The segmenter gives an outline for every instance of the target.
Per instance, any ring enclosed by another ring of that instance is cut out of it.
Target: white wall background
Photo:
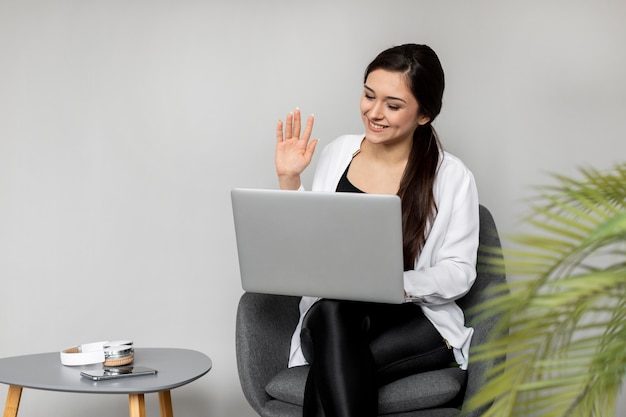
[[[228,190],[234,187],[275,187],[273,160],[274,123],[296,106],[316,115],[315,135],[325,144],[340,134],[361,132],[358,105],[364,67],[382,49],[405,42],[427,43],[438,52],[447,74],[445,105],[437,126],[447,149],[461,157],[476,175],[482,202],[491,209],[504,235],[515,233],[531,186],[547,182],[546,172],[573,174],[580,165],[607,168],[626,158],[626,4],[623,0],[501,1],[351,0],[347,1],[163,0],[94,1],[0,0],[0,356],[55,351],[72,344],[110,338],[132,338],[138,346],[175,346],[200,350],[213,357],[214,369],[203,379],[172,392],[176,416],[253,416],[238,385],[234,353],[234,319],[240,288]],[[89,396],[24,390],[20,416],[67,415],[111,416],[127,414],[127,399],[122,396]],[[149,414],[158,413],[157,399],[147,396]]]

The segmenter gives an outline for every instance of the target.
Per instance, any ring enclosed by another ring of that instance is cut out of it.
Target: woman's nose
[[[377,101],[377,102],[372,103],[372,105],[368,112],[368,114],[371,118],[375,119],[379,119],[383,117],[382,108],[383,103]]]

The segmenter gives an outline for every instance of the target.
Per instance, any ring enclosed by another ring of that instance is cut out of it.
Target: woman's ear
[[[430,122],[431,120],[431,118],[425,115],[419,115],[418,118],[418,126],[422,126]]]

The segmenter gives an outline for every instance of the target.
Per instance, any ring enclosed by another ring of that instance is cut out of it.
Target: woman
[[[324,147],[313,180],[313,190],[397,194],[402,200],[405,294],[412,303],[393,305],[332,300],[303,297],[300,303],[301,317],[292,339],[289,366],[311,365],[305,389],[304,416],[377,416],[378,387],[413,373],[456,365],[466,370],[472,329],[465,326],[463,312],[454,301],[467,293],[474,281],[478,236],[478,196],[473,176],[460,160],[442,150],[432,123],[441,110],[445,78],[440,62],[433,50],[424,45],[407,44],[382,51],[366,69],[360,107],[365,134],[343,136]],[[276,132],[276,169],[281,189],[303,189],[299,176],[309,164],[318,141],[311,139],[314,118],[309,117],[302,131],[300,111],[287,115],[285,126],[279,120]]]

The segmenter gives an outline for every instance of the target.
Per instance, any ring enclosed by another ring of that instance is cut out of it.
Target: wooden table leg
[[[146,417],[145,404],[144,394],[129,394],[129,411],[130,417]]]
[[[168,389],[167,391],[162,391],[158,393],[161,413],[161,417],[173,417],[173,411],[171,399],[171,393]]]
[[[4,413],[4,417],[16,417],[18,412],[20,400],[21,399],[22,387],[18,386],[10,385],[8,390]]]

